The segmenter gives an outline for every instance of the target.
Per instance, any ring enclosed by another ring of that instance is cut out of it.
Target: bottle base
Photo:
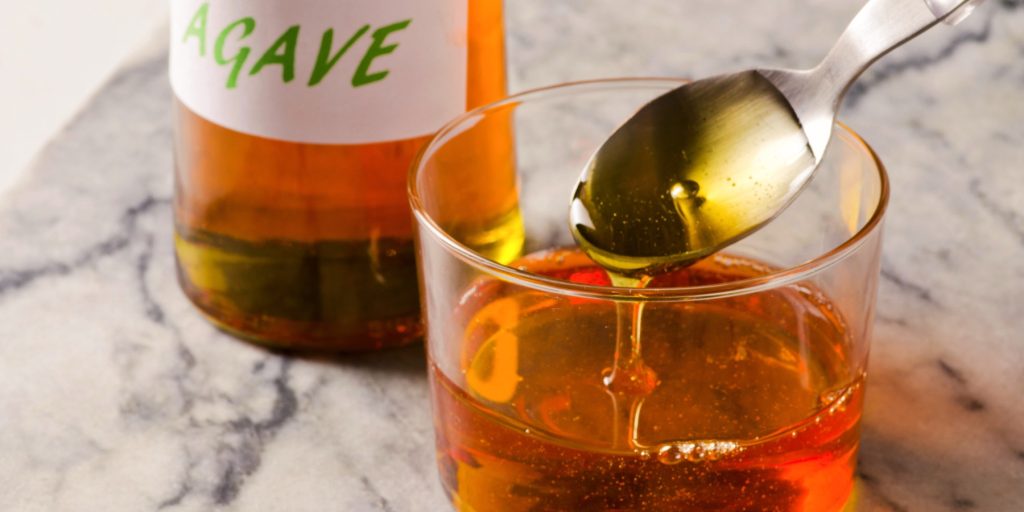
[[[423,338],[419,315],[414,254],[411,241],[389,240],[372,245],[382,253],[378,256],[367,241],[301,243],[287,242],[247,242],[208,233],[179,231],[175,239],[178,281],[184,293],[210,322],[231,335],[275,350],[319,352],[366,352],[409,345]]]
[[[398,348],[422,341],[422,330],[418,317],[412,317],[396,319],[368,329],[362,332],[339,331],[321,323],[297,322],[258,316],[248,317],[235,314],[227,314],[212,307],[201,298],[190,293],[187,284],[179,275],[179,281],[186,296],[206,320],[222,331],[238,339],[276,351],[322,353],[363,353]]]

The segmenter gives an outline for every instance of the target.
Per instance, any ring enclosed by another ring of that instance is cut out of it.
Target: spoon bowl
[[[570,213],[572,230],[579,244],[602,266],[624,275],[647,274],[706,256],[719,247],[731,244],[770,220],[794,198],[820,159],[812,150],[797,117],[780,91],[757,70],[699,80],[668,92],[644,106],[609,138],[591,159],[576,190]]]
[[[779,214],[808,182],[826,152],[840,102],[851,84],[877,59],[941,21],[960,22],[980,0],[868,0],[821,64],[810,70],[749,70],[688,83],[651,101],[617,129],[590,159],[577,185],[570,208],[570,229],[579,246],[595,261],[614,274],[636,278],[687,265],[751,234]]]

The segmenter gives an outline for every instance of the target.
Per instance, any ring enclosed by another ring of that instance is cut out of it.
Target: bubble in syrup
[[[687,456],[683,450],[692,449],[692,445],[685,443],[674,443],[665,445],[659,448],[657,458],[660,463],[667,465],[675,465],[687,460]]]
[[[674,184],[670,190],[671,197],[676,200],[693,198],[696,197],[700,190],[700,187],[698,183],[692,180],[684,180]]]

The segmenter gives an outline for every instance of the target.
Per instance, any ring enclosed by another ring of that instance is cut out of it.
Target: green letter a
[[[187,43],[189,38],[195,36],[199,42],[199,56],[205,56],[205,48],[207,24],[209,4],[208,2],[201,5],[193,17],[183,37],[182,42]]]
[[[285,83],[292,81],[294,77],[295,56],[299,33],[300,28],[299,25],[293,25],[283,34],[274,43],[260,58],[255,64],[249,74],[254,75],[258,74],[267,65],[277,64],[282,66],[282,76]]]

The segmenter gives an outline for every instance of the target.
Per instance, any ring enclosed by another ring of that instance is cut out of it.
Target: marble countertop
[[[170,95],[163,52],[157,51],[125,67],[48,146],[27,176],[0,201],[0,511],[444,511],[448,506],[436,479],[423,358],[418,347],[366,356],[325,359],[287,359],[225,336],[205,322],[177,289],[171,247]],[[859,470],[862,492],[860,511],[1024,511],[1024,178],[1024,4],[1018,0],[989,1],[975,16],[956,28],[940,27],[879,63],[852,91],[842,117],[873,144],[890,169],[893,184]],[[507,1],[512,90],[577,79],[629,75],[699,76],[756,65],[811,66],[854,13],[859,2],[752,0],[727,7],[719,0],[557,0]]]

